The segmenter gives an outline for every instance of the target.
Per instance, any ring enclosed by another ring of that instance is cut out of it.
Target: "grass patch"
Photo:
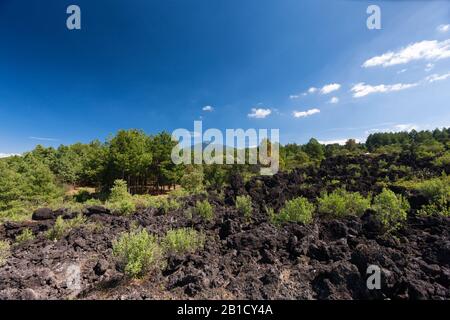
[[[15,241],[15,242],[20,244],[25,242],[33,240],[35,238],[30,228],[25,228],[20,234],[16,236]]]
[[[10,250],[10,245],[8,242],[4,241],[0,241],[0,266],[4,266],[2,265],[6,264],[7,260],[9,257],[11,253]]]
[[[240,214],[242,214],[247,220],[251,219],[253,210],[252,207],[252,201],[250,196],[237,196],[236,199],[236,208]]]

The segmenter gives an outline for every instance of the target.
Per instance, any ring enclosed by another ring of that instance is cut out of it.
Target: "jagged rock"
[[[32,215],[32,219],[36,221],[39,221],[56,219],[57,216],[56,215],[51,209],[47,208],[41,208],[36,210],[35,210]]]

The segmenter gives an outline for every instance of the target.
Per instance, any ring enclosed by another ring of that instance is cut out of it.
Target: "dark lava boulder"
[[[32,220],[38,221],[51,220],[56,219],[57,216],[56,215],[51,209],[47,208],[41,208],[34,211],[32,216]]]
[[[96,214],[104,215],[105,214],[109,215],[111,212],[110,210],[102,206],[100,206],[94,205],[96,206],[91,206],[87,207],[84,211],[84,215],[86,216],[90,216]]]

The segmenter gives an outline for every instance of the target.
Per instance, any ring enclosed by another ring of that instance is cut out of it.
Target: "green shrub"
[[[147,231],[144,229],[140,231],[134,230],[122,234],[118,239],[113,242],[113,254],[117,260],[120,266],[127,275],[133,278],[138,278],[143,276],[152,269],[158,267],[162,260],[162,252],[155,236],[149,235]]]
[[[306,224],[312,223],[313,215],[315,210],[315,206],[309,202],[306,198],[300,197],[286,202],[285,206],[281,210],[278,214],[274,216],[273,220],[275,223],[288,222],[300,222]]]
[[[191,228],[182,228],[178,229],[169,230],[166,235],[162,241],[162,245],[165,251],[171,253],[178,253],[193,252],[204,247],[205,239],[205,235]]]
[[[122,180],[115,180],[114,185],[111,189],[109,197],[107,203],[106,201],[106,206],[112,211],[120,215],[130,215],[136,211],[136,206],[133,200],[133,196],[129,193],[126,181]]]
[[[81,215],[79,215],[75,218],[70,220],[64,220],[60,215],[56,220],[54,226],[50,229],[46,231],[45,236],[50,240],[57,240],[61,239],[64,235],[74,228],[80,227],[86,223],[86,219]]]
[[[422,182],[418,184],[417,189],[429,200],[429,204],[424,206],[418,213],[422,215],[432,215],[434,214],[446,216],[450,216],[450,176],[444,176],[442,177],[433,179]]]
[[[433,164],[437,166],[446,168],[450,167],[450,151],[446,151],[443,155],[437,158],[433,161]]]
[[[181,208],[181,204],[178,200],[165,198],[162,202],[161,207],[162,211],[167,214],[168,212],[177,210]]]
[[[418,214],[426,216],[435,215],[450,216],[450,176],[444,175],[441,177],[435,178],[428,180],[421,181],[413,180],[408,180],[399,182],[395,185],[418,192],[428,200],[428,204],[423,206],[418,212]]]
[[[17,235],[15,239],[16,243],[22,243],[33,240],[35,238],[32,232],[29,228],[25,228],[19,235]]]
[[[237,196],[236,199],[236,208],[240,214],[242,214],[245,218],[250,219],[252,215],[253,210],[252,207],[252,201],[250,196]]]
[[[361,216],[369,208],[371,204],[371,200],[362,196],[356,192],[354,193],[348,192],[344,189],[339,189],[329,194],[323,194],[318,200],[318,212],[322,214],[328,215],[334,217],[342,217],[348,215],[357,216]]]
[[[389,232],[397,230],[407,218],[407,212],[410,207],[408,201],[400,195],[398,197],[393,191],[384,188],[382,192],[374,198],[373,208],[377,215],[377,217],[384,227],[387,232]]]
[[[204,219],[209,221],[213,219],[214,217],[214,212],[213,208],[209,202],[207,201],[209,200],[204,200],[202,201],[198,201],[196,202],[195,213],[199,215],[204,218]]]
[[[204,190],[204,183],[203,185],[204,177],[203,169],[200,165],[199,167],[195,166],[196,167],[192,166],[186,169],[186,173],[181,177],[180,182],[181,187],[185,190],[190,194],[198,194],[203,192]]]
[[[6,264],[8,257],[9,259],[10,253],[10,245],[8,242],[4,241],[0,241],[0,267]]]
[[[109,194],[108,200],[111,202],[118,202],[123,200],[127,200],[132,198],[132,196],[128,191],[127,182],[119,179],[114,181],[114,184],[110,191],[110,196]]]
[[[106,202],[106,207],[110,209],[113,212],[120,215],[129,215],[133,214],[136,210],[136,206],[134,202],[130,199],[123,199],[123,200],[112,202]]]

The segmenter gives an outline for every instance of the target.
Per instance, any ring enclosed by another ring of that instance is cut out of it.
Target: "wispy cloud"
[[[297,118],[307,117],[315,114],[320,113],[320,110],[316,108],[305,111],[294,111],[293,114],[294,117]]]
[[[326,145],[337,144],[341,145],[345,145],[346,143],[349,139],[337,139],[335,140],[319,140],[319,143]],[[358,143],[361,141],[358,139],[353,139]]]
[[[430,71],[434,68],[434,64],[430,63],[428,63],[425,68],[425,71],[428,72]]]
[[[59,141],[59,139],[53,138],[43,137],[39,137],[31,136],[28,138],[32,140],[45,141]]]
[[[448,73],[440,75],[438,74],[433,74],[425,78],[427,79],[424,79],[430,83],[432,83],[438,81],[442,81],[447,79],[450,78],[450,72]]]
[[[259,108],[253,108],[252,107],[250,115],[249,113],[247,117],[260,119],[265,118],[271,114],[273,112],[269,109]]]
[[[431,60],[436,61],[450,57],[450,39],[442,41],[433,40],[417,42],[404,47],[397,51],[390,51],[378,56],[373,57],[365,62],[362,66],[365,68],[380,66],[387,67],[397,65],[406,64],[412,61],[425,60]]]
[[[392,131],[406,131],[408,132],[413,130],[417,130],[418,128],[419,127],[415,124],[398,124],[394,126]]]
[[[389,85],[382,84],[374,86],[366,84],[362,82],[355,85],[351,88],[351,92],[353,92],[353,98],[359,98],[375,93],[385,93],[404,90],[414,87],[418,85],[418,83],[412,83],[406,84],[400,83]]]
[[[323,94],[328,94],[335,91],[339,90],[341,87],[341,85],[337,83],[334,83],[326,85],[325,86],[321,88],[320,93]]]
[[[310,94],[315,93],[318,89],[314,87],[310,87],[307,92]]]
[[[20,154],[10,153],[0,153],[0,158],[6,158],[14,156],[20,156]]]
[[[208,105],[206,106],[205,106],[201,109],[204,111],[208,112],[212,112],[214,109],[212,106]]]
[[[339,102],[339,98],[337,97],[332,97],[329,102],[329,103],[333,104],[337,104]]]
[[[442,24],[438,26],[437,29],[438,32],[445,33],[449,31],[450,31],[450,24]]]

